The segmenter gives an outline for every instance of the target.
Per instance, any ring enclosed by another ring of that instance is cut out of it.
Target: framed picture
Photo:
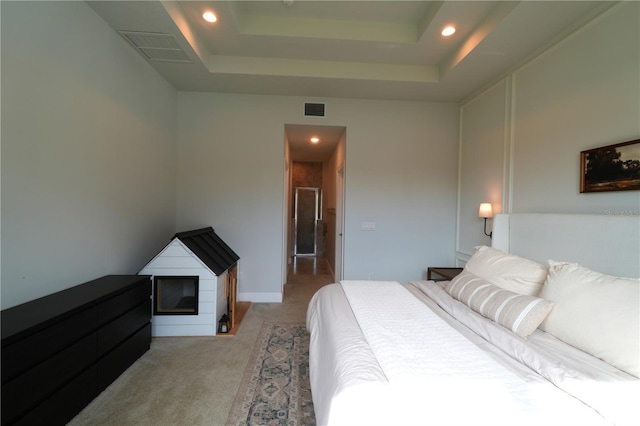
[[[640,190],[640,139],[583,151],[580,155],[581,170],[580,193],[631,190]]]

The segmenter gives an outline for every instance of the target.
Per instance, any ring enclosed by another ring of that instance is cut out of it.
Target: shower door
[[[317,239],[317,222],[320,218],[319,214],[321,210],[320,206],[321,198],[321,188],[299,187],[295,188],[295,240],[294,251],[295,255],[307,255],[312,256],[316,255]]]

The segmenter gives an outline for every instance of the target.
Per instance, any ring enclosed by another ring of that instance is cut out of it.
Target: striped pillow
[[[445,290],[453,297],[466,305],[479,314],[509,329],[523,338],[527,338],[547,316],[553,307],[554,303],[532,296],[524,295],[505,290],[492,284],[485,280],[467,271],[463,271],[445,286]]]

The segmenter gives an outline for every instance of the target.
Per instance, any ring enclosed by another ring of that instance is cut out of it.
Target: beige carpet
[[[313,274],[302,273],[290,274],[285,289],[284,304],[270,304],[252,303],[235,337],[201,337],[153,338],[151,349],[70,422],[70,426],[92,425],[181,425],[224,425],[234,400],[257,337],[264,321],[305,322],[307,304],[314,292],[333,279],[322,267]]]

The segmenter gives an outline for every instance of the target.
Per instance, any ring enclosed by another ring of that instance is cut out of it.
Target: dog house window
[[[199,276],[156,276],[154,279],[154,315],[198,315],[198,294]]]

